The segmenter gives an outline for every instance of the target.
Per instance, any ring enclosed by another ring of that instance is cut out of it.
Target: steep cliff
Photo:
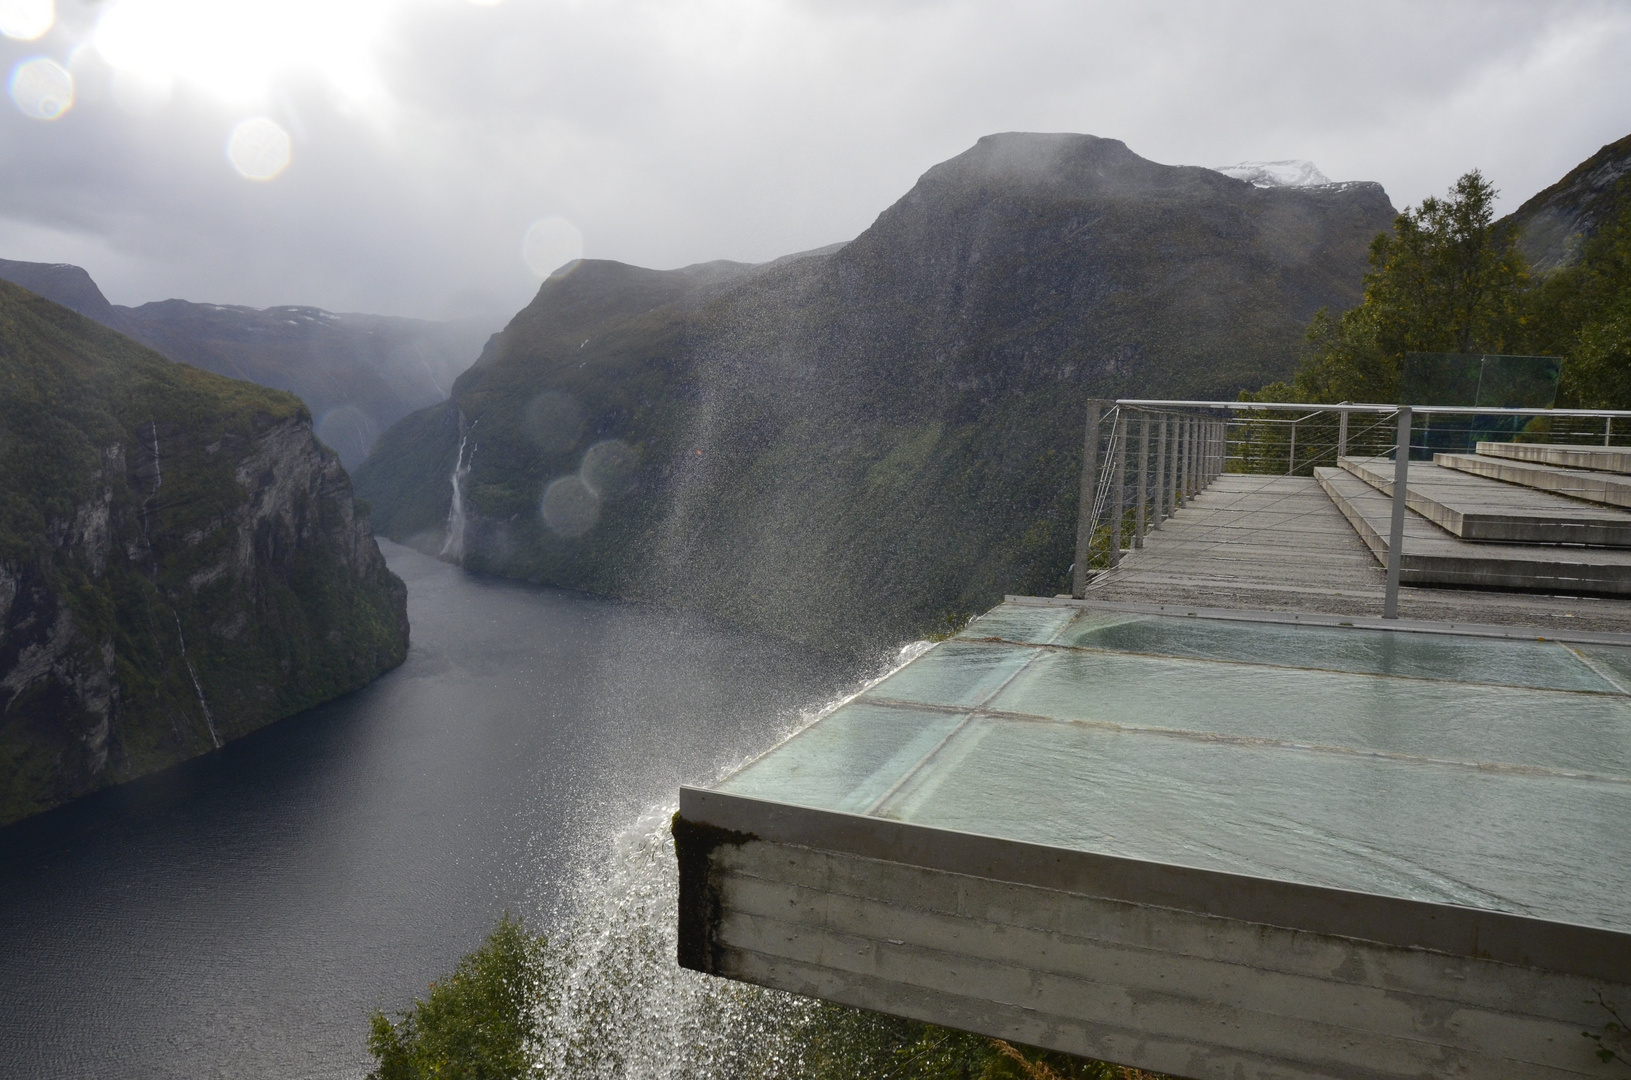
[[[67,309],[10,284],[0,283],[0,824],[84,793],[195,756],[272,721],[365,684],[404,658],[408,635],[405,587],[387,568],[336,456],[313,437],[309,413],[295,397],[179,365]]]
[[[1314,310],[1358,303],[1368,244],[1396,213],[1379,185],[1364,183],[1265,188],[1206,169],[1151,163],[1117,141],[1085,135],[996,135],[931,170],[854,242],[710,281],[588,261],[551,279],[456,384],[450,401],[408,417],[386,434],[356,475],[382,531],[500,574],[710,609],[750,625],[806,640],[836,642],[891,637],[988,606],[1005,591],[1056,592],[1070,561],[1083,404],[1089,396],[1229,396],[1292,371]]]

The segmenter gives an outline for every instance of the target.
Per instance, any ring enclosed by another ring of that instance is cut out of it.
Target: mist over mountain
[[[379,433],[403,416],[447,397],[454,379],[476,358],[491,329],[485,320],[436,321],[361,314],[338,314],[311,307],[289,306],[260,309],[171,299],[132,307],[111,305],[82,267],[0,260],[0,279],[18,284],[161,352],[170,359],[219,374],[294,393],[311,408],[318,437],[338,452],[347,468],[360,464]]]
[[[1518,230],[1518,244],[1533,269],[1543,274],[1578,262],[1584,243],[1604,220],[1612,216],[1631,190],[1631,134],[1601,148],[1555,183],[1535,194],[1501,222]]]
[[[402,661],[407,647],[406,589],[387,568],[337,458],[313,437],[309,412],[294,396],[180,365],[66,308],[9,283],[0,283],[0,664],[0,823],[208,751],[255,728],[361,686]]]
[[[710,609],[747,624],[810,641],[851,641],[917,632],[940,617],[978,611],[1005,592],[1054,593],[1070,561],[1083,405],[1089,396],[1162,395],[1225,397],[1291,371],[1313,311],[1357,304],[1368,242],[1396,213],[1378,184],[1261,187],[1205,168],[1157,165],[1114,140],[1082,135],[992,135],[933,169],[852,243],[703,281],[696,268],[667,273],[587,260],[550,279],[455,385],[451,400],[410,416],[386,433],[355,476],[382,532],[498,574]],[[450,517],[455,468],[461,500]]]

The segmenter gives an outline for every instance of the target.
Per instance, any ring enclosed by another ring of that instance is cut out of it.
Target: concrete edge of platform
[[[766,800],[687,786],[681,788],[676,837],[681,825],[720,843],[766,842],[834,852],[939,871],[1327,936],[1482,960],[1617,983],[1631,970],[1631,933],[1512,914],[1079,851]],[[698,879],[710,852],[681,850],[680,955],[707,957],[713,927],[705,882]]]
[[[1390,620],[1372,616],[1201,607],[1190,605],[1148,604],[1054,597],[1006,595],[1003,602],[1042,607],[1068,607],[1145,614],[1250,622],[1342,628],[1376,629],[1421,633],[1627,646],[1631,646],[1631,634],[1471,623],[1404,619]]]

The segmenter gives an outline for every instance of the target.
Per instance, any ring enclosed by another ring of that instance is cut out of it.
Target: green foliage
[[[1618,213],[1602,223],[1597,233],[1584,245],[1579,263],[1550,275],[1538,290],[1534,302],[1537,339],[1550,352],[1568,357],[1559,391],[1561,402],[1577,407],[1622,409],[1631,407],[1631,184],[1622,179]]]
[[[377,1063],[370,1080],[517,1080],[529,1073],[528,1043],[537,1028],[534,1006],[540,995],[546,939],[526,933],[521,921],[505,914],[480,948],[462,959],[453,974],[430,986],[428,995],[392,1021],[379,1010],[370,1017],[369,1049]]]
[[[376,1062],[369,1080],[517,1080],[529,1076],[547,1076],[571,1067],[567,1062],[546,1062],[535,1054],[543,1026],[540,1010],[556,1006],[553,974],[570,963],[563,948],[527,932],[520,921],[505,914],[481,947],[461,960],[452,975],[431,984],[428,994],[392,1020],[379,1010],[370,1017],[369,1049]],[[1158,1080],[1154,1074],[825,1002],[815,1002],[799,1012],[791,1027],[760,1043],[738,1047],[726,1074],[761,1080]]]
[[[1397,399],[1402,361],[1407,352],[1510,352],[1525,345],[1531,317],[1527,304],[1528,274],[1512,233],[1495,227],[1493,217],[1494,188],[1475,170],[1462,176],[1444,198],[1430,197],[1397,217],[1392,232],[1377,235],[1370,248],[1363,303],[1337,316],[1322,308],[1308,327],[1306,354],[1291,382],[1270,384],[1244,400],[1326,403],[1345,401],[1391,402]]]

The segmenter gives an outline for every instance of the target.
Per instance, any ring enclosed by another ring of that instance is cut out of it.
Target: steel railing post
[[[1154,476],[1154,492],[1155,496],[1151,521],[1151,527],[1156,530],[1160,530],[1166,513],[1165,494],[1165,480],[1167,449],[1167,433],[1168,419],[1164,414],[1158,419],[1156,456]]]
[[[1337,455],[1339,459],[1346,456],[1347,446],[1349,415],[1348,411],[1342,411],[1339,415],[1339,421]]]
[[[1099,430],[1103,403],[1098,399],[1090,399],[1087,405],[1082,470],[1079,495],[1078,531],[1076,540],[1075,561],[1072,572],[1072,595],[1077,598],[1083,597],[1087,578],[1094,521],[1094,507],[1098,466]]]
[[[1383,619],[1398,619],[1398,596],[1401,577],[1412,417],[1412,407],[1402,406],[1399,410],[1395,460],[1394,480]]]
[[[1175,508],[1185,505],[1187,500],[1189,481],[1189,467],[1191,436],[1191,422],[1189,417],[1181,417],[1179,423],[1181,452],[1179,456],[1177,475],[1175,479]]]
[[[1111,568],[1119,566],[1123,539],[1123,524],[1125,487],[1126,437],[1125,422],[1122,413],[1119,409],[1113,420],[1110,442],[1111,464],[1111,539],[1109,561]]]
[[[1139,445],[1137,463],[1137,476],[1135,522],[1133,541],[1133,548],[1142,548],[1147,522],[1147,480],[1150,420],[1148,413],[1139,412]]]

